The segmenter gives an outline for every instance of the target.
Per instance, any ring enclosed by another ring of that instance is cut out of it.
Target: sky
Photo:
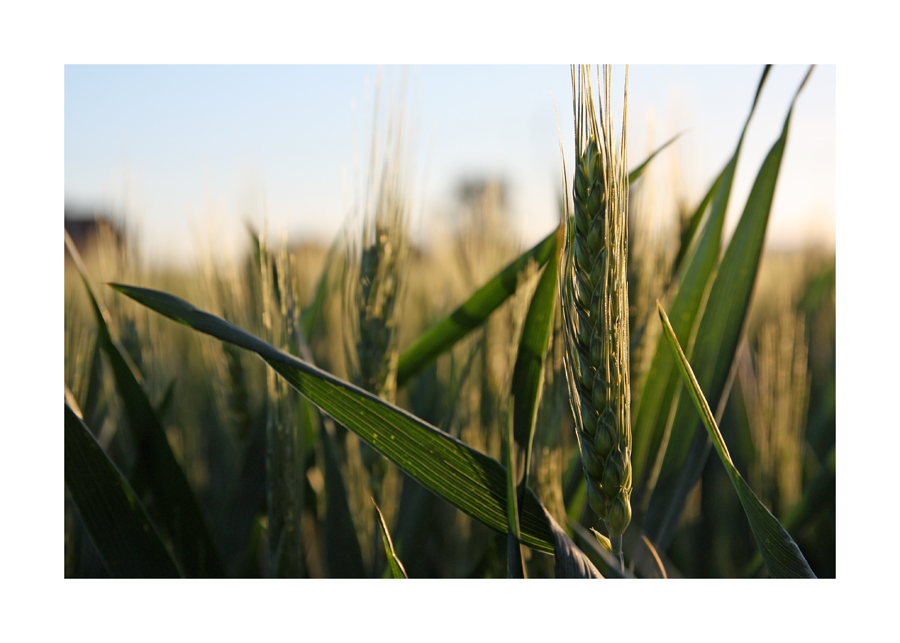
[[[503,179],[508,186],[510,214],[523,245],[538,241],[555,225],[561,181],[560,139],[570,171],[574,160],[571,75],[566,65],[421,65],[417,66],[333,65],[219,66],[191,65],[65,65],[65,202],[81,210],[103,209],[123,218],[150,260],[190,263],[212,233],[222,254],[238,252],[246,242],[245,220],[296,240],[331,241],[354,210],[354,186],[364,174],[355,160],[401,105],[405,111],[409,185],[416,233],[427,244],[447,231],[456,209],[455,190],[462,179]],[[763,66],[634,66],[628,68],[628,162],[633,168],[662,143],[681,132],[679,139],[654,161],[647,183],[654,196],[647,205],[658,221],[671,221],[676,192],[696,204],[733,152],[754,96]],[[768,245],[786,248],[815,242],[835,246],[835,66],[816,67],[796,104],[770,222]],[[747,133],[731,199],[726,231],[734,226],[764,156],[779,135],[792,98],[808,67],[787,65],[772,68]],[[617,133],[621,124],[624,66],[613,68],[613,116]],[[381,119],[372,124],[376,105]]]

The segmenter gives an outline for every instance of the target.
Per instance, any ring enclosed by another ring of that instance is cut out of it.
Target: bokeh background
[[[349,216],[365,168],[363,159],[377,103],[382,117],[392,109],[405,109],[414,198],[414,230],[422,244],[432,244],[454,226],[454,209],[466,184],[494,182],[503,186],[513,234],[532,245],[555,225],[561,173],[560,140],[568,163],[574,158],[570,69],[564,65],[424,65],[411,67],[356,65],[197,66],[66,65],[65,72],[65,203],[75,216],[98,211],[115,218],[137,236],[147,260],[190,265],[211,225],[216,229],[221,253],[238,253],[246,247],[245,220],[289,235],[293,241],[330,242]],[[700,198],[732,152],[754,96],[762,65],[638,65],[630,67],[628,154],[633,165],[676,134],[681,138],[651,167],[655,212],[663,220],[676,199],[693,202]],[[835,66],[826,64],[816,68],[796,107],[766,242],[772,247],[795,248],[811,244],[835,247]],[[763,157],[779,133],[787,106],[807,67],[787,64],[773,68],[751,124],[737,174],[726,230],[732,229]],[[622,87],[624,67],[614,68],[614,86]],[[621,114],[621,95],[614,91],[614,113]]]

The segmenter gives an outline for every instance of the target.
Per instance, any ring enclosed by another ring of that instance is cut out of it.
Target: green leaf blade
[[[531,299],[523,326],[513,371],[511,396],[513,412],[509,428],[507,456],[507,490],[509,522],[508,551],[509,578],[525,578],[525,573],[519,538],[517,495],[524,497],[531,466],[532,448],[539,404],[544,380],[544,363],[553,327],[554,312],[558,298],[557,280],[560,238],[562,230],[558,229],[552,257],[544,268]],[[524,463],[519,483],[515,466],[520,454]]]
[[[403,565],[396,553],[391,539],[385,519],[380,509],[374,499],[371,499],[376,510],[381,530],[383,543],[391,574],[393,579],[404,579],[408,578],[407,574]]]
[[[785,529],[791,531],[802,531],[823,507],[834,506],[836,464],[835,449],[832,447],[821,470],[805,491],[803,497],[794,505],[781,522]],[[753,575],[763,563],[762,556],[758,551],[743,570],[743,576],[748,577]]]
[[[676,360],[683,381],[723,464],[727,471],[747,517],[761,554],[771,575],[777,578],[816,578],[801,551],[785,529],[757,497],[736,469],[701,388],[680,346],[663,308],[658,304],[659,313],[664,329],[664,335]]]
[[[671,305],[676,333],[687,345],[698,318],[702,313],[701,306],[718,258],[724,221],[739,149],[714,183],[703,203],[713,202],[711,210],[702,218],[695,245],[684,261],[683,270],[678,282],[678,289]],[[652,490],[651,469],[660,449],[666,449],[666,427],[673,402],[677,397],[679,381],[671,355],[665,347],[663,338],[660,338],[635,412],[633,459],[633,472],[637,485],[637,496]]]
[[[572,540],[553,518],[545,509],[545,515],[553,533],[555,554],[555,578],[591,578],[600,579],[604,578],[593,563],[582,550],[578,548]]]
[[[717,410],[726,397],[730,374],[747,314],[764,244],[766,230],[787,138],[794,102],[792,102],[780,136],[770,149],[757,175],[738,225],[714,277],[690,356],[700,387]],[[678,400],[672,425],[672,433],[659,475],[658,493],[651,499],[645,526],[656,542],[666,545],[670,539],[690,489],[699,477],[705,460],[706,444],[692,402],[683,397]]]
[[[496,461],[401,409],[296,358],[272,346],[232,324],[171,295],[148,289],[110,283],[113,288],[146,306],[199,331],[257,353],[303,395],[339,423],[352,430],[374,448],[438,496],[499,533],[507,534],[506,493],[506,469]],[[529,489],[520,508],[520,524],[523,544],[548,553],[553,552],[553,537],[540,503]]]
[[[110,328],[111,318],[101,302],[74,243],[66,232],[65,242],[86,287],[98,326],[98,340],[112,367],[116,388],[123,400],[129,425],[139,445],[139,467],[159,505],[160,528],[172,539],[174,553],[187,577],[223,577],[225,572],[216,547],[208,530],[199,505],[183,471],[175,458],[161,423],[138,378],[137,370],[124,350],[117,343]]]
[[[521,486],[527,485],[535,427],[544,379],[544,365],[554,321],[554,313],[557,305],[558,293],[557,281],[559,253],[557,245],[552,259],[545,266],[531,300],[523,326],[512,377],[513,417],[513,436],[517,451],[525,455]]]
[[[102,449],[87,427],[70,407],[65,404],[65,478],[66,486],[110,575],[121,578],[172,578],[181,576],[176,565],[130,486]]]
[[[485,322],[488,317],[516,291],[518,283],[518,275],[532,259],[542,266],[549,260],[556,246],[556,230],[532,248],[521,255],[491,279],[452,313],[434,325],[424,333],[408,348],[399,355],[397,371],[397,387],[402,386],[413,376],[473,330]]]
[[[653,152],[637,167],[629,172],[628,180],[631,184],[640,177],[646,169],[649,164],[654,158],[677,140],[684,132],[680,132],[672,137]]]
[[[508,578],[525,578],[525,572],[520,541],[520,537],[516,482],[516,451],[512,418],[507,422],[506,451],[506,472],[507,530],[507,572]]]
[[[688,247],[680,251],[677,279],[678,288],[670,307],[676,333],[687,345],[699,317],[703,315],[701,305],[707,292],[711,276],[719,257],[723,227],[737,165],[745,135],[755,110],[762,87],[768,72],[767,66],[760,81],[754,101],[733,155],[714,182],[692,217],[692,226],[697,228],[692,234]],[[633,430],[633,473],[636,483],[636,495],[641,498],[653,483],[651,479],[653,462],[660,449],[666,449],[666,429],[672,404],[678,392],[678,379],[671,356],[660,337],[640,398],[637,402]]]

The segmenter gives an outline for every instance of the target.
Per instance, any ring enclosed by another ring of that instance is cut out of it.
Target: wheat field
[[[564,577],[661,578],[835,577],[835,255],[821,248],[764,252],[767,221],[794,105],[785,110],[784,129],[761,166],[735,232],[727,238],[722,228],[742,139],[706,195],[671,212],[656,212],[668,225],[649,227],[647,209],[657,202],[641,182],[672,150],[665,145],[649,158],[623,159],[617,179],[620,225],[609,235],[614,291],[624,293],[602,323],[627,330],[595,355],[578,330],[595,305],[584,293],[565,295],[565,243],[584,244],[590,224],[577,219],[592,204],[577,175],[588,155],[566,160],[558,227],[531,249],[518,243],[499,186],[486,180],[457,202],[459,226],[450,234],[419,248],[408,230],[412,185],[402,152],[403,120],[396,113],[356,213],[363,226],[349,226],[327,247],[272,238],[264,227],[248,225],[244,255],[229,263],[208,257],[193,268],[149,268],[135,246],[100,230],[88,243],[67,238],[65,280],[66,469],[65,577],[526,578]],[[599,428],[583,421],[615,406],[617,417],[602,466],[590,463]],[[589,369],[607,387],[606,360],[618,360],[617,386],[597,398],[579,361],[603,354]],[[580,97],[601,89],[599,69],[572,69],[591,78]],[[589,283],[601,249],[577,266]],[[623,459],[612,476],[611,444]],[[609,134],[605,160],[621,140]],[[591,144],[603,144],[607,131],[596,129]],[[619,136],[623,113],[610,117]]]

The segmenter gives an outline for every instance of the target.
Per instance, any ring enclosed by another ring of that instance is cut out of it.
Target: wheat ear
[[[568,221],[565,254],[565,270],[561,272],[561,298],[566,336],[566,366],[570,397],[587,485],[587,497],[592,508],[606,523],[611,537],[621,536],[631,521],[630,497],[632,488],[631,451],[628,295],[627,276],[627,218],[628,182],[625,153],[627,106],[627,67],[621,150],[617,152],[614,147],[609,109],[610,99],[609,68],[604,68],[602,85],[605,97],[595,109],[590,80],[590,67],[572,67],[576,137],[576,161],[573,190],[574,216]]]

